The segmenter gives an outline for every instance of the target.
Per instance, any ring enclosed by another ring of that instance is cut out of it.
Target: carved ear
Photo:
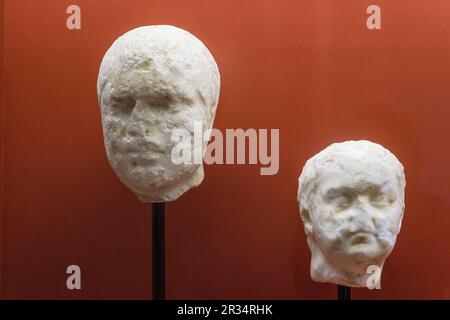
[[[312,234],[313,228],[313,227],[309,212],[307,209],[303,208],[301,211],[301,217],[303,221],[306,233],[309,235]]]
[[[397,234],[399,234],[402,226],[402,222],[405,208],[405,204],[403,204],[401,216],[400,215],[399,222],[397,232]]]

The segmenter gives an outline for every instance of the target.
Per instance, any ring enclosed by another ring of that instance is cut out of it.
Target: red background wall
[[[407,182],[406,214],[398,242],[383,271],[382,290],[355,289],[352,296],[359,299],[400,298],[450,299],[450,196],[449,104],[450,98],[450,4],[447,0],[419,1],[250,0],[245,1],[91,0],[60,1],[5,0],[4,125],[4,169],[2,175],[1,293],[3,298],[86,298],[151,298],[150,206],[139,202],[117,178],[108,164],[104,149],[96,90],[96,81],[100,62],[106,50],[118,36],[139,25],[170,24],[189,30],[208,46],[221,69],[222,87],[215,127],[223,131],[227,128],[280,128],[280,170],[276,176],[259,176],[259,165],[207,165],[204,183],[167,207],[166,230],[167,294],[168,299],[264,298],[271,299],[334,299],[336,294],[335,286],[311,282],[309,275],[309,253],[296,202],[297,179],[305,160],[331,143],[351,139],[368,139],[382,144],[396,154],[406,168]],[[382,30],[371,31],[366,28],[366,7],[377,3],[382,9]],[[76,264],[82,268],[82,291],[66,289],[66,266]],[[66,28],[66,8],[71,4],[80,5],[82,15],[82,30],[70,31]]]

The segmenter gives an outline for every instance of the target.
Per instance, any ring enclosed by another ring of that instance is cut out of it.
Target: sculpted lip
[[[136,167],[139,166],[143,166],[154,165],[156,161],[156,159],[147,158],[143,157],[133,157],[131,160],[131,162],[132,166]]]
[[[123,151],[128,154],[134,154],[132,153],[141,154],[146,151],[147,151],[160,154],[165,153],[163,149],[157,144],[154,142],[142,140],[134,140],[132,141],[119,143],[119,148]]]
[[[374,237],[374,236],[372,233],[364,231],[362,231],[360,232],[354,233],[350,238],[352,246],[353,245],[367,244],[371,243]]]

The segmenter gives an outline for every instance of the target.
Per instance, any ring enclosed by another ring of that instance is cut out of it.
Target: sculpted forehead
[[[98,82],[98,94],[100,99],[112,95],[118,95],[122,93],[133,94],[138,98],[143,95],[163,95],[169,93],[184,97],[199,97],[207,107],[215,109],[217,104],[220,81],[220,77],[217,66],[211,54],[202,42],[188,32],[171,26],[147,26],[132,30],[117,39],[105,55],[101,64]]]
[[[323,194],[329,191],[344,188],[355,191],[364,191],[376,187],[385,190],[399,190],[400,185],[398,183],[394,172],[381,167],[380,170],[371,172],[359,171],[354,174],[350,174],[349,172],[338,169],[329,170],[325,170],[320,173],[318,179],[318,193]]]
[[[339,168],[343,170],[352,170],[354,171],[361,170],[365,171],[375,169],[375,167],[396,170],[401,164],[392,153],[380,145],[364,140],[359,141],[348,141],[340,143],[334,143],[310,159],[315,161],[317,166],[321,166],[329,168]]]
[[[388,150],[380,145],[368,141],[362,140],[360,141],[348,141],[331,145],[308,160],[304,167],[299,180],[299,198],[306,200],[307,195],[315,190],[321,185],[328,187],[343,185],[355,186],[363,184],[384,185],[388,184],[402,192],[405,186],[405,180],[403,171],[403,167],[396,157]]]

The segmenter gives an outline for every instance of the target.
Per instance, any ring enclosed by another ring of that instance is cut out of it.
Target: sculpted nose
[[[366,231],[371,232],[375,231],[375,226],[372,217],[371,209],[366,202],[357,202],[354,207],[352,211],[351,221],[352,223],[352,231],[355,232],[362,229]]]
[[[136,99],[134,103],[134,105],[132,109],[131,115],[131,119],[133,120],[137,120],[142,113],[143,108],[143,104],[141,100],[140,99]]]
[[[144,106],[141,101],[137,99],[131,112],[131,114],[129,120],[127,124],[126,132],[128,136],[134,137],[142,135],[142,127],[141,129],[142,124],[143,110]]]

